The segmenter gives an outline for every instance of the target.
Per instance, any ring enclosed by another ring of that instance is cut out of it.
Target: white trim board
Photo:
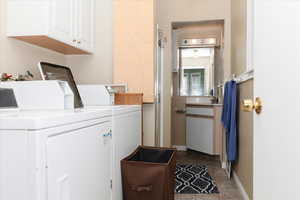
[[[247,42],[246,47],[247,51],[246,58],[247,66],[247,71],[253,70],[254,69],[253,62],[254,40],[254,1],[252,0],[247,0],[247,38]]]
[[[233,174],[233,178],[238,188],[242,195],[243,199],[244,200],[250,200],[250,199],[241,182],[239,178],[235,172],[234,170],[232,173]]]
[[[187,151],[187,147],[185,146],[183,146],[173,145],[173,148],[175,148],[179,151]]]
[[[251,70],[247,71],[243,73],[234,79],[239,84],[247,81],[254,78],[254,70]]]

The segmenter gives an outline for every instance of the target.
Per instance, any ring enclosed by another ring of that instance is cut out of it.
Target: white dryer
[[[141,106],[90,106],[92,107],[87,106],[86,109],[89,110],[100,110],[98,109],[108,108],[112,110],[112,147],[113,145],[112,152],[112,200],[122,200],[122,185],[121,170],[120,161],[127,156],[133,152],[141,143]]]
[[[104,92],[105,85],[98,85],[97,87],[88,85],[82,85],[78,87],[85,109],[90,110],[100,110],[98,109],[108,108],[112,110],[112,147],[113,145],[112,154],[112,193],[112,200],[123,200],[122,191],[122,187],[121,168],[120,161],[126,157],[134,151],[141,144],[142,120],[142,114],[140,105],[110,105],[110,103],[107,105],[100,104],[96,107],[94,99],[92,106],[87,99],[92,99],[99,98],[108,99],[109,92]],[[83,88],[86,92],[90,86],[90,91],[87,93],[91,96],[88,97],[86,93],[82,92]]]
[[[131,153],[141,144],[142,122],[142,114],[140,105],[125,105],[117,106],[113,105],[114,101],[113,86],[119,87],[126,87],[126,85],[76,85],[71,70],[67,67],[41,62],[39,66],[42,76],[46,80],[53,80],[58,79],[67,81],[72,89],[77,93],[79,92],[80,97],[84,106],[84,110],[95,110],[110,109],[112,114],[112,176],[111,180],[112,194],[112,200],[122,200],[122,185],[120,161]],[[123,90],[126,91],[126,88]]]

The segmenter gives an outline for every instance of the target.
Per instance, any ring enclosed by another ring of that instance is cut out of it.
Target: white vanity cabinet
[[[197,151],[211,155],[221,155],[222,147],[222,136],[221,113],[221,107],[212,105],[187,105],[186,110],[186,132],[187,148],[193,150]]]
[[[93,53],[94,33],[94,0],[8,0],[7,9],[7,36],[11,37],[36,45],[56,51],[65,54],[88,54]]]

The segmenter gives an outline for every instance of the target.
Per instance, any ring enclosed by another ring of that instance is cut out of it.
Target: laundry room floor
[[[237,186],[233,180],[228,180],[224,170],[220,167],[220,163],[217,157],[213,157],[200,153],[193,151],[189,151],[183,152],[181,151],[177,153],[177,164],[186,164],[203,165],[207,167],[209,173],[216,183],[217,186],[220,193],[218,194],[175,194],[175,200],[242,200],[243,198],[240,193]]]

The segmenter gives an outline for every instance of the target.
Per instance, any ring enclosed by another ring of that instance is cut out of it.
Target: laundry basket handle
[[[153,187],[154,186],[151,185],[147,186],[133,186],[130,188],[134,191],[139,192],[151,192]]]

